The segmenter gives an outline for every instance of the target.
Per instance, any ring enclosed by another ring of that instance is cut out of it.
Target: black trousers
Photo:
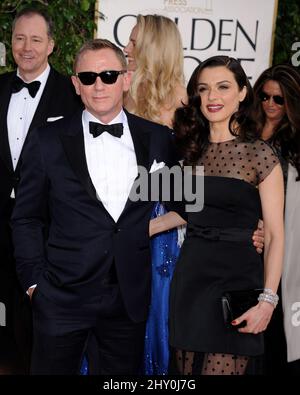
[[[78,306],[65,307],[55,304],[39,291],[38,286],[34,292],[32,300],[34,341],[32,355],[31,374],[36,375],[40,374],[49,375],[78,375],[84,350],[88,337],[92,332],[96,342],[99,363],[98,374],[113,375],[133,375],[139,373],[143,355],[145,328],[145,322],[139,323],[132,322],[128,316],[123,304],[118,285],[108,285],[99,302]]]
[[[14,205],[14,199],[9,199],[6,203],[5,207],[1,206],[0,225],[0,302],[5,305],[6,315],[6,327],[0,327],[0,362],[11,366],[11,373],[28,373],[30,365],[30,357],[32,346],[32,326],[31,307],[29,298],[22,289],[17,278],[13,253],[13,246],[9,221]]]

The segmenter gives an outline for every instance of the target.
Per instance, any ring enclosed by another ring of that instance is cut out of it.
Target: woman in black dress
[[[189,101],[188,105],[176,111],[174,128],[185,164],[194,166],[196,178],[196,166],[204,166],[204,208],[199,212],[188,213],[187,237],[182,247],[171,286],[170,307],[170,343],[174,348],[186,351],[193,369],[191,373],[196,373],[195,356],[201,356],[200,374],[244,374],[251,358],[263,353],[263,342],[262,333],[266,328],[278,301],[277,290],[282,268],[283,246],[283,203],[284,199],[282,171],[277,157],[272,148],[261,140],[256,139],[255,123],[251,120],[250,113],[253,98],[252,89],[242,68],[235,59],[224,56],[217,56],[208,59],[197,67],[188,86]],[[229,290],[247,290],[255,288],[264,288],[256,305],[234,319],[229,329],[224,324],[221,301],[222,294]],[[264,219],[265,235],[264,266],[251,241],[251,236],[260,217]],[[168,227],[168,220],[161,218],[164,226]],[[245,321],[245,327],[236,326]]]

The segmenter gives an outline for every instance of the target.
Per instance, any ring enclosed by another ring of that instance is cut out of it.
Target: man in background
[[[0,199],[0,301],[5,304],[7,317],[6,327],[0,327],[0,343],[2,359],[6,358],[21,359],[21,371],[27,371],[29,367],[31,344],[31,323],[30,304],[28,296],[22,292],[15,274],[15,267],[9,222],[15,202],[15,194],[19,182],[23,148],[26,144],[29,135],[34,128],[63,117],[72,113],[81,107],[81,102],[75,94],[70,78],[62,75],[49,65],[48,58],[53,51],[54,46],[53,31],[53,23],[47,14],[43,11],[32,9],[24,9],[16,15],[12,27],[12,52],[18,70],[0,75],[0,172],[1,176]]]

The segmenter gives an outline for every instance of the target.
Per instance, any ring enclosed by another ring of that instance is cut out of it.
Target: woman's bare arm
[[[168,212],[168,213],[158,217],[151,220],[149,224],[149,233],[150,237],[151,237],[156,234],[178,227],[178,226],[186,224],[186,222],[180,215],[173,211]]]

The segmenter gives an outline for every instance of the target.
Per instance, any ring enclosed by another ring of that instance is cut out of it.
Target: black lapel
[[[84,141],[82,123],[82,112],[77,112],[71,120],[70,120],[68,128],[66,132],[61,133],[61,138],[64,149],[70,164],[78,178],[88,193],[90,197],[102,205],[104,209],[105,209],[101,201],[97,197],[95,188],[89,175],[85,154]],[[143,166],[149,170],[149,152],[150,132],[143,127],[143,120],[126,112],[128,123],[132,137],[138,166]],[[131,203],[132,202],[128,199],[122,214]],[[107,211],[105,210],[112,220],[114,221]]]
[[[0,89],[0,148],[0,156],[7,167],[9,171],[13,172],[13,167],[10,150],[8,137],[7,120],[7,116],[8,108],[11,96],[11,90],[13,77],[16,75],[16,71],[6,76],[8,77],[5,82],[1,81],[3,84]]]
[[[50,65],[50,72],[45,85],[43,92],[36,110],[29,128],[28,132],[27,137],[34,128],[40,126],[46,122],[45,115],[51,113],[49,110],[49,106],[51,106],[51,103],[55,97],[57,90],[55,90],[56,84],[56,72]]]
[[[141,166],[149,170],[149,158],[150,136],[150,132],[148,128],[146,130],[146,125],[142,118],[137,117],[131,114],[124,110],[126,114],[130,131],[132,138],[133,142],[138,166]],[[126,204],[122,213],[120,217],[122,216],[127,209],[132,203],[128,197]]]
[[[67,132],[63,131],[60,136],[62,141],[63,147],[68,159],[71,166],[78,178],[92,199],[100,202],[97,198],[95,189],[89,174],[86,160],[84,144],[84,140],[82,122],[82,113],[81,111],[77,113],[71,118]]]
[[[149,165],[149,156],[150,138],[150,134],[149,129],[145,130],[145,126],[142,119],[133,115],[129,113],[125,110],[128,122],[129,127],[133,142],[138,166],[142,166],[148,169]]]
[[[46,123],[46,116],[49,112],[49,106],[51,106],[51,101],[55,94],[54,90],[55,88],[56,72],[50,65],[50,71],[41,97],[28,130],[23,146],[20,155],[20,159],[22,158],[22,154],[27,141],[32,130],[36,127],[38,127]],[[20,168],[21,160],[19,160],[16,169],[17,174]]]

